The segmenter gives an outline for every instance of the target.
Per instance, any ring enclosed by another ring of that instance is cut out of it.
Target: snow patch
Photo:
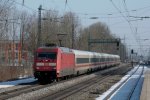
[[[22,79],[11,81],[4,82],[0,82],[0,88],[5,88],[10,87],[23,83],[27,83],[36,81],[36,79],[32,78],[25,78],[27,79]]]

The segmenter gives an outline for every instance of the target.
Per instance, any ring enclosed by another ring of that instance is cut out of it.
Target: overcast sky
[[[141,52],[139,51],[140,46],[136,46],[139,44],[143,45],[143,51],[142,52],[146,52],[150,46],[146,47],[145,45],[150,45],[150,34],[149,36],[150,28],[150,18],[145,18],[141,19],[136,17],[141,17],[150,16],[150,0],[67,0],[67,5],[65,0],[24,0],[24,5],[30,8],[23,7],[18,4],[16,5],[21,9],[25,9],[31,12],[36,11],[37,13],[37,10],[40,4],[41,4],[44,9],[53,9],[58,10],[60,14],[62,14],[66,12],[71,11],[77,14],[78,15],[82,25],[86,27],[87,26],[91,25],[91,24],[99,21],[104,23],[107,24],[113,34],[114,34],[122,39],[125,37],[125,41],[127,44],[129,48],[135,48],[137,52]],[[23,0],[14,0],[17,2],[21,4]],[[92,17],[97,17],[97,19],[89,19]],[[138,42],[136,41],[140,41],[140,43]]]

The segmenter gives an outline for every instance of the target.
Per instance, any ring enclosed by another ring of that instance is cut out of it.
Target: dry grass
[[[32,67],[17,66],[1,66],[0,69],[0,81],[4,81],[16,79],[19,77],[28,76],[32,76],[33,75],[32,71]]]

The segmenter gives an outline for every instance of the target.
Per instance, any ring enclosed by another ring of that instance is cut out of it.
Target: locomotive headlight
[[[49,66],[56,66],[56,63],[49,63]]]
[[[37,71],[39,68],[40,67],[36,67]]]
[[[44,63],[36,63],[36,66],[44,66]]]

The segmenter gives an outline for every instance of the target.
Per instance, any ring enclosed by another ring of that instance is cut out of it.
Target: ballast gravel
[[[42,97],[47,95],[49,94],[53,94],[66,88],[68,88],[74,85],[82,82],[93,78],[94,77],[96,77],[99,73],[99,75],[107,72],[111,70],[114,70],[118,68],[119,67],[116,67],[112,68],[98,72],[88,75],[80,77],[75,78],[64,82],[62,83],[57,83],[54,85],[44,88],[31,92],[24,94],[19,95],[19,96],[8,99],[9,100],[31,100],[36,99],[34,100],[39,99],[41,98],[42,100]]]

